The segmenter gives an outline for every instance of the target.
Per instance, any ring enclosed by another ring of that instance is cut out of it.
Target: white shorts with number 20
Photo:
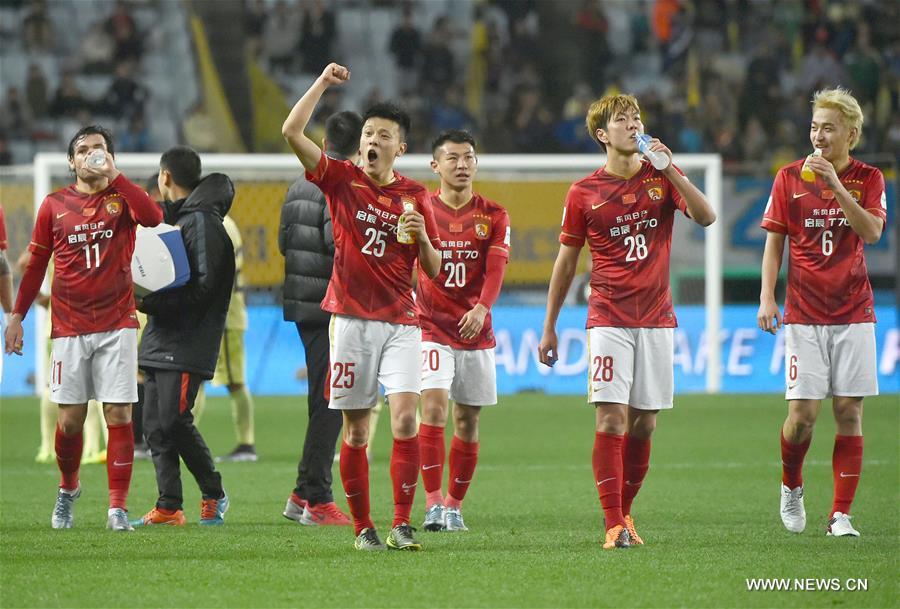
[[[837,325],[785,324],[785,362],[786,400],[808,399],[819,400],[835,395],[845,397],[863,397],[878,395],[875,334],[873,322]]]
[[[469,350],[457,349],[441,344],[427,341],[422,343],[422,390],[439,389],[448,390],[450,399],[457,403],[470,406],[488,406],[497,404],[496,371],[494,348]]]
[[[49,371],[50,401],[57,404],[85,404],[91,399],[104,403],[132,404],[137,401],[137,329],[125,328],[116,330],[75,336],[52,338],[51,366]]]
[[[378,398],[378,385],[382,384],[386,396],[396,393],[407,392],[421,394],[421,332],[419,327],[339,315],[332,315],[330,329],[330,370],[329,385],[330,395],[329,408],[340,410],[366,409],[375,406]]]
[[[673,344],[674,328],[632,328],[594,327],[588,329],[589,355],[588,380],[588,401],[592,403],[610,403],[627,404],[636,409],[649,410],[669,409],[673,407]]]

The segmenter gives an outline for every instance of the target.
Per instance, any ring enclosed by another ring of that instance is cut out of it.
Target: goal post
[[[476,189],[485,182],[520,182],[527,191],[529,182],[547,181],[571,182],[592,172],[605,163],[605,156],[600,154],[528,154],[484,154],[479,156],[479,174],[476,180]],[[722,378],[721,347],[723,266],[722,262],[723,230],[721,222],[716,222],[703,231],[704,304],[706,353],[705,388],[707,393],[719,393]],[[204,175],[218,171],[230,175],[238,185],[241,181],[269,180],[276,184],[293,182],[302,172],[298,159],[288,154],[201,154]],[[704,191],[717,216],[721,218],[723,189],[721,156],[714,154],[675,154],[674,161],[688,176],[701,177]],[[35,213],[46,195],[61,184],[71,179],[65,153],[44,153],[35,155],[33,167]],[[153,153],[120,153],[115,156],[117,167],[131,177],[145,179],[157,171],[160,155]],[[396,161],[395,168],[404,175],[424,181],[434,181],[434,175],[430,167],[431,155],[409,153]],[[35,387],[38,394],[46,379],[44,349],[38,348],[35,357]],[[564,201],[560,199],[546,202],[555,209],[555,225],[546,228],[557,228]],[[45,310],[37,306],[34,315],[36,328],[43,328]],[[516,219],[511,212],[512,225],[516,231]],[[542,280],[549,283],[549,271]],[[513,251],[514,259],[519,252]],[[498,197],[502,205],[506,202]]]

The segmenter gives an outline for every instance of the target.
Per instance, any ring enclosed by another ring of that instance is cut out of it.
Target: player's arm
[[[712,224],[716,219],[716,215],[704,193],[695,186],[671,164],[663,172],[684,200],[690,217],[695,222],[701,226],[706,227]]]
[[[11,313],[13,306],[13,285],[11,268],[5,250],[0,250],[0,305],[4,313]]]
[[[838,201],[851,228],[866,244],[871,245],[877,243],[880,239],[884,225],[883,219],[869,212],[855,201],[839,179],[831,162],[820,156],[812,156],[807,162],[809,167],[819,176],[823,179]]]
[[[335,63],[330,63],[312,85],[294,106],[283,124],[282,131],[283,136],[307,171],[313,172],[318,165],[322,155],[322,151],[316,143],[305,134],[305,130],[308,124],[314,109],[326,89],[333,85],[338,85],[348,81],[351,72],[345,67]]]
[[[120,173],[111,183],[124,198],[133,219],[142,226],[151,227],[156,226],[163,221],[163,212],[161,206],[149,196],[147,192],[140,186],[131,182],[124,174]]]
[[[416,242],[418,249],[418,259],[423,269],[430,278],[434,278],[440,273],[441,256],[432,243],[429,233],[436,238],[439,233],[434,218],[428,203],[421,204],[423,207],[404,212],[404,229],[416,236]]]
[[[458,324],[460,336],[464,339],[471,340],[481,334],[486,316],[500,294],[508,258],[504,255],[494,254],[489,253],[485,261],[485,274],[484,281],[478,302],[467,312],[463,315]]]
[[[21,323],[40,291],[52,253],[52,235],[53,227],[52,212],[49,204],[45,201],[38,210],[29,248],[30,253],[25,264],[16,300],[5,331],[5,339],[4,346],[6,354],[13,353],[20,355],[23,343],[24,331]]]
[[[782,316],[775,298],[775,288],[782,261],[786,234],[769,230],[766,240],[761,269],[761,281],[760,304],[757,318],[759,329],[775,334],[782,324]]]
[[[549,366],[553,366],[557,360],[557,342],[556,325],[559,314],[576,272],[578,259],[581,248],[562,244],[553,268],[548,293],[547,306],[542,335],[539,347],[539,357],[542,364]]]

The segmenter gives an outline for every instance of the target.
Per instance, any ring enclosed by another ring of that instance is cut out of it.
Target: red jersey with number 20
[[[490,313],[486,315],[481,334],[473,340],[465,341],[460,337],[458,324],[461,318],[479,302],[485,278],[487,256],[498,256],[508,261],[510,240],[509,217],[504,208],[476,193],[468,203],[457,209],[451,208],[442,201],[437,191],[432,196],[432,205],[440,236],[441,270],[435,279],[429,279],[424,272],[420,272],[417,296],[423,339],[459,349],[487,349],[495,346]]]
[[[95,194],[83,194],[72,185],[48,195],[42,203],[37,214],[29,250],[38,253],[52,252],[55,264],[51,289],[51,337],[75,336],[126,328],[138,328],[138,322],[135,313],[131,267],[137,223],[154,226],[162,220],[162,210],[144,191],[120,174],[107,189]]]
[[[686,204],[669,179],[648,162],[642,161],[641,169],[629,179],[609,173],[603,168],[574,183],[567,194],[560,243],[579,248],[587,241],[592,259],[587,327],[667,328],[677,326],[669,284],[669,269],[672,231],[676,209],[686,213]]]
[[[396,235],[398,221],[408,201],[424,217],[426,230],[433,245],[437,248],[439,239],[428,191],[424,185],[395,173],[395,181],[381,187],[369,178],[365,172],[348,161],[331,160],[324,153],[314,172],[307,172],[307,178],[321,189],[326,197],[332,219],[335,248],[333,271],[321,308],[332,313],[405,325],[419,325],[412,293],[412,272],[418,256],[418,244],[398,243]]]
[[[784,323],[823,325],[875,322],[873,295],[866,268],[863,241],[850,226],[833,192],[818,177],[814,183],[802,181],[799,173],[805,160],[799,160],[784,167],[777,174],[761,225],[766,230],[787,235],[789,242],[789,262],[786,299],[784,311]],[[887,216],[884,179],[881,170],[851,158],[848,167],[839,175],[839,179],[855,201],[868,212],[885,221]]]

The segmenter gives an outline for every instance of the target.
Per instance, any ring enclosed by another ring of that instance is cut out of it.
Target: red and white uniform
[[[6,228],[5,223],[5,218],[2,204],[0,204],[0,250],[4,250],[4,251],[8,249],[8,244]]]
[[[677,326],[669,284],[669,266],[673,223],[676,210],[686,213],[686,203],[669,180],[647,162],[642,162],[641,170],[634,176],[627,180],[609,173],[603,168],[573,184],[567,195],[560,243],[580,248],[587,240],[592,256],[591,288],[587,327],[671,328]]]
[[[120,174],[105,190],[95,194],[83,194],[72,185],[46,196],[38,211],[29,248],[33,255],[47,256],[52,253],[55,265],[51,290],[52,338],[81,335],[125,328],[137,328],[130,265],[134,247],[136,225],[156,226],[162,219],[162,212],[158,205],[139,187]],[[34,297],[25,302],[22,288],[14,311],[24,316]]]
[[[314,172],[307,172],[307,178],[325,193],[332,219],[335,245],[333,273],[322,306],[323,310],[338,314],[405,325],[418,325],[412,291],[412,272],[418,256],[418,245],[399,243],[396,238],[398,218],[404,212],[404,202],[411,202],[424,217],[426,230],[436,248],[439,242],[428,191],[422,184],[395,173],[395,180],[384,187],[375,183],[362,170],[349,162],[330,159],[324,153]]]
[[[803,181],[799,176],[804,160],[799,160],[779,170],[761,225],[766,230],[787,235],[789,242],[789,262],[784,319],[785,324],[799,324],[832,325],[875,321],[872,289],[868,278],[862,241],[849,225],[833,192],[820,180],[813,183]],[[870,213],[886,221],[886,198],[883,174],[876,168],[851,158],[849,166],[839,176],[840,181],[858,203]]]
[[[510,233],[509,216],[504,208],[476,193],[467,204],[455,210],[444,203],[437,191],[432,197],[432,205],[440,238],[441,268],[439,275],[432,280],[423,271],[419,275],[417,302],[424,341],[435,342],[457,349],[487,349],[495,346],[490,313],[487,314],[481,335],[473,340],[464,340],[460,337],[458,324],[461,318],[480,301],[486,277],[486,264],[489,257],[496,256],[505,261],[509,260]],[[488,309],[494,303],[487,303]]]

